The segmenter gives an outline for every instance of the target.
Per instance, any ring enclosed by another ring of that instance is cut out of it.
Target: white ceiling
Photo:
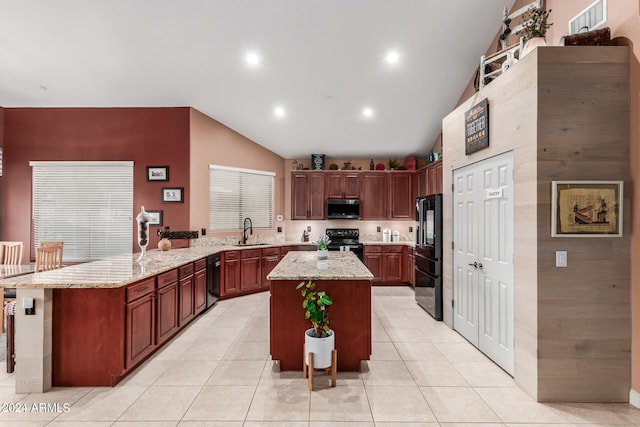
[[[140,107],[192,106],[285,158],[306,157],[311,153],[324,153],[331,157],[384,157],[426,153],[441,130],[441,119],[453,108],[500,27],[503,8],[512,6],[513,0],[59,0],[0,0],[0,105],[6,107]],[[249,67],[243,59],[248,49],[259,53],[262,59],[258,67]],[[385,54],[392,48],[401,55],[396,67],[385,62]],[[277,119],[272,111],[277,104],[286,108],[286,116]],[[375,113],[366,120],[361,112],[368,105]]]

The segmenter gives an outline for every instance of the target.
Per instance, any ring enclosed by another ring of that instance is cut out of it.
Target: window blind
[[[242,230],[245,218],[251,218],[253,227],[259,229],[268,229],[273,228],[273,187],[275,173],[271,172],[237,168],[215,165],[210,165],[210,230],[215,231],[231,231]]]
[[[95,260],[132,251],[133,219],[133,162],[30,162],[32,169],[32,204],[33,246],[38,247],[41,241],[64,241],[64,261],[75,262]]]

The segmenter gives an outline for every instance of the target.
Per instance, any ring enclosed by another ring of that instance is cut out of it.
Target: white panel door
[[[509,152],[454,171],[454,328],[510,374],[514,371],[514,290],[513,265],[513,154]]]

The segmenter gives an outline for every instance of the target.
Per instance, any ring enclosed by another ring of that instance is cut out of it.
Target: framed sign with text
[[[489,119],[488,100],[485,98],[484,100],[477,104],[465,113],[465,154],[468,155],[488,147],[489,145]]]

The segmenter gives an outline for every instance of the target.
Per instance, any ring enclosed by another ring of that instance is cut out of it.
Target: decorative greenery
[[[528,40],[539,37],[544,39],[549,26],[550,28],[554,23],[548,23],[549,16],[552,10],[550,8],[548,11],[543,8],[532,8],[523,13],[523,28],[517,33],[523,35]]]
[[[389,169],[398,169],[398,168],[400,164],[397,159],[389,159],[388,162]]]
[[[321,236],[317,236],[313,239],[311,243],[317,246],[317,250],[327,250],[328,246],[328,245],[331,241],[327,235],[326,234]]]
[[[317,337],[322,338],[326,337],[330,331],[328,314],[326,310],[326,307],[332,304],[332,299],[323,291],[315,291],[316,284],[310,280],[307,282],[300,282],[296,289],[299,289],[304,299],[302,305],[305,312],[305,319],[310,320]]]

